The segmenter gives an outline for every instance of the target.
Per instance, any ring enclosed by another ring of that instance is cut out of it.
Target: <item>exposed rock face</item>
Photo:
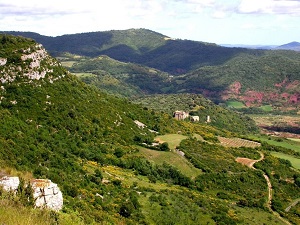
[[[18,78],[23,78],[23,83],[33,83],[34,80],[40,80],[46,78],[50,83],[65,76],[63,75],[56,77],[53,76],[53,69],[60,66],[59,62],[53,58],[49,56],[41,44],[37,44],[31,48],[19,50],[23,52],[21,56],[16,55],[16,53],[12,53],[15,58],[21,60],[17,63],[8,63],[6,58],[0,58],[0,72],[1,76],[0,79],[0,83],[5,84],[14,82]]]
[[[58,187],[57,184],[51,182],[51,180],[43,179],[35,179],[30,182],[33,190],[33,196],[35,200],[35,206],[39,208],[46,208],[57,211],[61,210],[63,206],[63,198],[62,193]],[[16,192],[20,183],[20,181],[18,177],[10,177],[6,176],[2,178],[0,178],[0,186],[2,186],[5,191],[11,191]]]
[[[5,58],[0,58],[0,66],[4,66],[7,62],[7,59]]]
[[[286,77],[282,82],[274,84],[270,84],[270,88],[263,91],[260,91],[248,89],[242,91],[242,85],[240,82],[236,81],[229,86],[226,90],[220,93],[223,100],[233,99],[244,102],[247,107],[254,106],[260,106],[266,104],[271,104],[275,103],[277,106],[279,102],[283,106],[294,107],[300,104],[300,95],[299,91],[300,85],[300,80],[289,81]]]
[[[5,176],[0,179],[0,186],[2,186],[5,191],[11,191],[16,192],[18,188],[20,182],[18,177],[11,177]]]
[[[31,181],[31,183],[34,193],[33,191],[33,196],[35,200],[35,203],[36,207],[44,207],[57,211],[61,210],[63,206],[63,200],[62,193],[58,187],[57,184],[51,182],[51,180],[43,179],[36,179]]]

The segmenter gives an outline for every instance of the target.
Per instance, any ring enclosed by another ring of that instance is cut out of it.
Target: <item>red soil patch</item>
[[[240,163],[247,166],[251,168],[253,168],[254,163],[258,161],[257,160],[253,160],[248,158],[242,158],[238,157],[237,159],[236,157],[236,162]]]

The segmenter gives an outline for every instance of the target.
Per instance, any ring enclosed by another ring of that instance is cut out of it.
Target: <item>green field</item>
[[[237,101],[227,101],[226,103],[227,107],[232,108],[245,108],[245,107],[244,103]]]
[[[181,141],[189,137],[187,137],[187,136],[179,134],[168,134],[166,135],[161,135],[156,137],[155,139],[161,142],[167,142],[169,146],[169,148],[173,150],[179,145]]]
[[[80,78],[85,77],[91,77],[96,76],[94,74],[90,73],[72,73],[75,75]]]
[[[271,112],[273,109],[271,105],[264,105],[258,108],[260,108],[260,109],[266,112]]]
[[[77,62],[78,61],[63,61],[61,62],[62,66],[67,67],[72,67],[73,64]]]
[[[139,148],[140,154],[147,158],[148,160],[153,162],[157,164],[162,164],[166,162],[177,168],[179,170],[185,175],[192,178],[197,176],[197,175],[201,174],[201,170],[200,170],[196,168],[184,157],[173,151],[168,152],[152,150],[146,148],[140,147]]]
[[[300,159],[289,155],[277,152],[272,152],[271,154],[276,157],[284,159],[289,160],[294,168],[299,169],[300,169]]]
[[[297,152],[300,152],[300,142],[298,141],[292,140],[290,139],[276,138],[264,136],[251,136],[252,139],[263,142],[267,142],[268,144],[282,147],[293,150]]]

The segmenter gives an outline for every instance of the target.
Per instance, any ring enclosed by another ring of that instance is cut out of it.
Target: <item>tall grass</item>
[[[40,225],[55,224],[55,219],[53,215],[52,215],[50,211],[35,209],[23,206],[17,202],[12,201],[14,200],[6,199],[1,199],[0,202],[0,224],[11,225],[17,225],[15,224],[22,225]]]

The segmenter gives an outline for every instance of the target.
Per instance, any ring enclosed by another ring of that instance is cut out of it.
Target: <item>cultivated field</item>
[[[260,136],[249,136],[255,140],[261,141],[263,142],[267,142],[268,144],[282,147],[293,150],[297,152],[300,152],[300,143],[299,141],[295,141],[295,139],[286,139],[274,137],[266,136],[267,135],[264,135]]]
[[[232,138],[218,137],[218,139],[223,146],[228,147],[248,147],[253,148],[261,146],[261,144],[257,142],[244,139],[238,138]]]
[[[299,139],[300,137],[300,115],[255,115],[251,115],[252,114],[249,115],[262,130],[263,133],[274,136],[288,138],[294,138]]]
[[[227,101],[226,103],[227,107],[232,108],[245,108],[246,107],[244,103],[237,101]]]
[[[298,138],[288,138],[289,140],[297,142],[300,142],[300,139]]]
[[[80,78],[85,77],[93,77],[97,76],[91,73],[72,73],[78,77],[82,77]]]
[[[73,64],[77,62],[78,61],[63,61],[61,62],[62,66],[67,67],[72,67]]]

